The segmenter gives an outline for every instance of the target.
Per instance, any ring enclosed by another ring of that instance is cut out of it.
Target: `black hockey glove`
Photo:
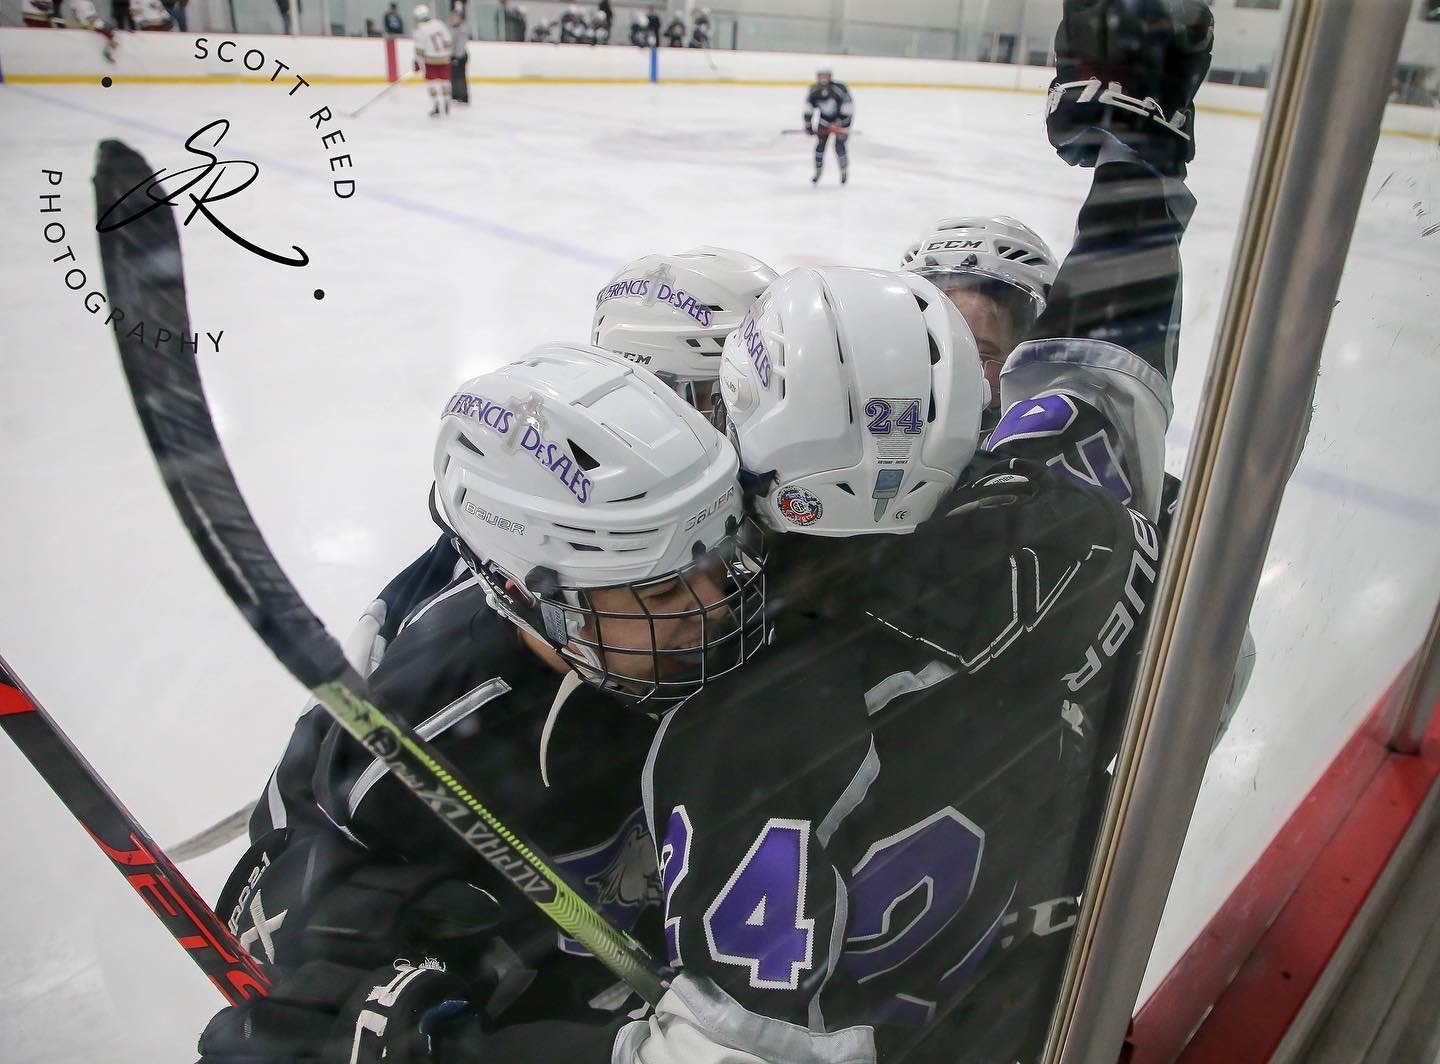
[[[388,963],[398,952],[411,951],[449,954],[457,947],[479,953],[506,917],[493,896],[460,880],[446,866],[409,864],[380,859],[333,832],[277,830],[262,836],[245,855],[221,893],[217,909],[240,940],[257,959],[290,971],[312,960],[330,960],[364,970]]]
[[[392,965],[367,971],[325,961],[311,962],[280,982],[269,997],[222,1010],[210,1022],[199,1039],[200,1064],[377,1064],[412,1064],[429,1061],[462,1064],[480,1061],[477,1017],[466,996],[465,985],[432,959],[397,959]]]
[[[1194,158],[1194,97],[1209,68],[1213,46],[1213,14],[1202,0],[1065,0],[1055,40],[1056,77],[1052,80],[1047,105],[1047,135],[1061,158],[1071,165],[1094,166],[1107,131],[1161,172],[1183,175],[1184,165]]]

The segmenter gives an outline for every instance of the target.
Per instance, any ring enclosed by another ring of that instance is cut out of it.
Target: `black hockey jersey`
[[[791,637],[728,681],[713,685],[665,718],[647,767],[645,804],[660,848],[666,936],[679,999],[726,1043],[766,1059],[960,1061],[999,1064],[1032,1057],[1044,1035],[1106,786],[1104,769],[1116,750],[1160,547],[1153,525],[1107,496],[1028,462],[980,456],[950,510],[908,537],[875,536],[825,543],[789,536],[796,551],[844,559],[837,571],[819,561],[785,588],[777,629]],[[656,1028],[622,1030],[614,1059],[629,1061]],[[657,1043],[652,1059],[670,1060]]]
[[[854,114],[854,102],[849,90],[843,83],[832,80],[827,83],[817,82],[811,86],[807,94],[803,118],[809,127],[817,114],[821,124],[847,127],[851,124]]]
[[[1153,521],[1160,515],[1164,472],[1165,436],[1174,409],[1171,393],[1181,325],[1182,283],[1180,243],[1196,203],[1182,180],[1158,173],[1116,140],[1102,150],[1092,186],[1078,216],[1074,240],[1051,289],[1045,310],[1028,337],[1008,356],[1000,378],[1002,416],[990,434],[987,446],[1044,461],[1069,478],[1102,487]]]
[[[378,701],[450,757],[483,792],[486,803],[503,821],[515,823],[547,851],[616,926],[633,930],[658,899],[654,851],[644,828],[637,781],[656,721],[582,684],[554,708],[561,678],[520,643],[516,629],[487,605],[480,585],[444,537],[386,587],[373,611],[382,621],[374,637],[385,652],[368,679]],[[587,998],[613,985],[616,979],[576,943],[558,935],[550,923],[434,817],[372,756],[317,707],[303,715],[250,824],[255,852],[264,852],[267,871],[253,878],[243,863],[220,901],[220,912],[238,911],[236,934],[254,933],[260,919],[239,902],[260,887],[270,922],[294,905],[303,909],[311,884],[285,877],[303,870],[282,859],[288,848],[310,844],[309,837],[341,834],[372,863],[431,867],[489,893],[505,913],[497,932],[523,957],[544,961],[557,950],[587,959],[568,962],[569,997]],[[265,933],[265,958],[284,966],[313,953],[302,921],[293,920]],[[556,710],[548,735],[543,735],[550,710]]]

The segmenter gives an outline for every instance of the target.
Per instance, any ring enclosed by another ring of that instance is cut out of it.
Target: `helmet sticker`
[[[596,308],[613,298],[628,297],[642,297],[648,295],[649,289],[649,280],[642,277],[623,278],[602,288],[596,297]]]
[[[465,392],[459,392],[454,395],[446,406],[444,414],[454,414],[472,419],[494,430],[501,435],[508,435],[515,415],[513,411],[484,397]]]
[[[762,386],[768,390],[771,374],[771,362],[757,323],[752,313],[747,315],[741,327],[741,337]]]
[[[613,299],[619,298],[638,297],[646,307],[659,302],[682,311],[690,317],[702,328],[711,328],[713,320],[712,308],[675,285],[675,277],[668,265],[662,262],[656,268],[641,276],[621,278],[601,289],[596,298],[596,308]]]
[[[818,497],[803,487],[791,486],[780,490],[776,498],[776,504],[781,515],[791,523],[802,527],[811,525],[823,515],[823,507]]]

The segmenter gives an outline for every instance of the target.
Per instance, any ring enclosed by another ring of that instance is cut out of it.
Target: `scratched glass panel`
[[[1440,67],[1440,31],[1416,17],[1408,25],[1385,114],[1328,329],[1316,393],[1292,399],[1314,410],[1300,454],[1263,456],[1265,461],[1294,464],[1250,617],[1252,643],[1248,686],[1213,753],[1142,992],[1142,1003],[1225,900],[1348,741],[1362,728],[1423,638],[1440,590],[1440,544],[1433,533],[1440,513],[1440,476],[1427,458],[1440,438],[1427,409],[1436,390],[1437,342],[1433,305],[1440,283],[1440,182],[1435,149],[1440,113],[1416,72]],[[1193,407],[1177,404],[1168,463],[1176,472],[1193,426]],[[1200,290],[1186,308],[1218,298],[1218,290]]]
[[[1022,220],[1064,260],[1095,174],[1059,161],[1044,132],[1046,74],[1014,65],[1046,61],[1059,5],[845,4],[779,1],[714,12],[713,50],[662,49],[655,62],[628,42],[637,6],[617,6],[609,47],[518,43],[469,52],[469,104],[438,49],[429,80],[414,64],[415,5],[349,0],[229,0],[187,6],[188,34],[0,28],[0,199],[16,236],[0,259],[0,481],[7,502],[0,542],[0,653],[246,948],[281,980],[299,971],[306,930],[392,928],[395,900],[429,888],[446,918],[380,941],[356,977],[433,983],[423,960],[443,961],[494,1020],[618,1017],[635,1006],[577,936],[557,934],[507,880],[467,852],[370,757],[334,735],[198,554],[155,465],[116,350],[123,341],[139,368],[191,355],[238,487],[284,573],[362,672],[379,665],[384,702],[463,762],[478,794],[551,856],[604,919],[703,988],[805,1029],[875,1026],[885,1060],[1026,1055],[1044,1024],[1125,693],[1125,671],[1162,543],[1120,507],[1155,508],[1158,468],[1179,469],[1235,236],[1279,16],[1258,11],[1242,35],[1222,5],[1216,59],[1227,84],[1205,87],[1189,184],[1198,204],[1181,252],[1187,287],[1170,454],[1141,462],[1097,426],[1047,456],[1042,448],[1091,414],[1033,393],[1001,437],[1068,514],[997,554],[978,541],[1028,495],[993,464],[971,470],[951,538],[773,536],[767,604],[776,639],[701,694],[722,731],[680,734],[656,755],[648,816],[641,786],[656,719],[588,686],[565,692],[534,640],[555,639],[581,673],[596,649],[578,592],[529,614],[525,642],[474,582],[442,592],[466,566],[429,508],[442,411],[475,431],[457,462],[519,454],[544,498],[580,508],[626,441],[671,424],[647,418],[588,443],[557,434],[556,400],[539,386],[504,403],[470,381],[551,342],[593,341],[597,305],[675,314],[714,373],[726,330],[759,379],[785,368],[749,309],[687,291],[674,268],[636,260],[708,246],[734,247],[781,274],[812,267],[894,269],[940,218],[1003,214]],[[222,999],[192,960],[218,948],[201,931],[173,940],[132,887],[164,908],[141,863],[124,883],[29,764],[4,745],[6,885],[0,1059],[51,1062],[185,1060]],[[871,523],[906,520],[922,487],[892,465],[823,498],[802,484],[774,484],[774,517],[798,529],[845,511]],[[975,248],[927,249],[995,368],[1030,327],[1034,304],[946,274]],[[854,430],[895,464],[931,426],[929,391],[882,388],[856,397]],[[844,186],[834,133],[815,184],[814,140],[799,134],[810,75],[824,64],[855,93]],[[159,211],[173,215],[185,274],[184,320],[161,254],[127,287],[104,275],[101,242],[134,241]],[[296,882],[324,893],[350,885],[344,862],[294,861],[318,878],[276,873],[291,838],[320,837],[404,890],[295,899]],[[560,25],[568,4],[472,4],[463,16],[479,41]],[[678,507],[677,538],[739,510],[739,483],[645,494]],[[530,517],[451,494],[475,535],[524,537]],[[1396,210],[1422,175],[1400,156],[1368,209]],[[604,530],[564,519],[550,541],[584,559]],[[1310,621],[1288,612],[1257,634],[1278,652]],[[728,445],[692,417],[666,446]],[[739,579],[713,552],[696,563],[694,586]],[[671,375],[676,395],[714,413],[713,392]],[[242,596],[244,556],[230,550],[215,560]],[[346,1020],[372,1049],[378,1024],[358,1009]],[[376,608],[376,596],[427,551],[436,552]],[[396,42],[347,40],[372,21]],[[305,763],[269,784],[287,748]],[[101,838],[115,853],[138,853],[125,835]],[[1105,327],[1105,301],[1076,318]],[[980,407],[975,357],[964,383]]]

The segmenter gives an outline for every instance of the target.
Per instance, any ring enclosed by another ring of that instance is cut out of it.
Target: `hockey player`
[[[743,520],[733,451],[716,431],[652,375],[612,355],[576,345],[543,345],[519,362],[466,383],[446,407],[435,452],[435,509],[449,534],[382,592],[351,651],[377,694],[484,786],[487,805],[526,827],[619,926],[634,926],[656,900],[654,852],[646,840],[635,785],[658,711],[743,662],[758,646],[763,600],[763,565],[740,544]],[[222,904],[245,943],[314,1001],[337,982],[336,964],[364,971],[391,963],[396,946],[441,958],[472,997],[483,993],[492,1021],[539,1007],[545,1014],[594,1015],[587,1005],[615,979],[555,929],[426,813],[318,708],[303,717],[251,825],[254,845],[223,894]],[[313,1036],[281,995],[254,1011],[221,1013],[201,1044],[206,1060],[266,1059]]]
[[[675,255],[647,255],[624,266],[597,294],[590,342],[649,369],[678,392],[688,404],[708,416],[712,414],[712,394],[719,372],[721,351],[728,335],[738,327],[754,301],[777,276],[773,270],[750,255],[722,248],[700,247]]]
[[[418,71],[423,68],[428,94],[432,104],[431,117],[449,114],[451,99],[451,65],[453,45],[451,32],[439,18],[434,17],[428,5],[420,4],[414,9],[415,27],[413,32],[414,54],[414,69]]]
[[[105,41],[102,51],[103,58],[108,62],[113,63],[118,43],[114,28],[99,17],[92,0],[70,0],[72,13],[75,20],[81,27],[91,29],[103,37]]]
[[[814,159],[815,167],[811,182],[818,184],[822,173],[826,148],[830,136],[835,136],[835,152],[839,164],[841,184],[847,183],[849,162],[847,144],[854,113],[854,102],[844,83],[833,80],[830,69],[822,69],[817,72],[817,80],[808,90],[803,117],[805,132],[817,136]]]
[[[901,266],[927,277],[955,303],[973,329],[991,391],[991,405],[987,411],[985,430],[992,429],[1000,411],[1000,370],[1012,350],[1029,335],[1046,304],[1060,264],[1039,234],[1016,219],[1005,216],[943,218],[902,255]]]

